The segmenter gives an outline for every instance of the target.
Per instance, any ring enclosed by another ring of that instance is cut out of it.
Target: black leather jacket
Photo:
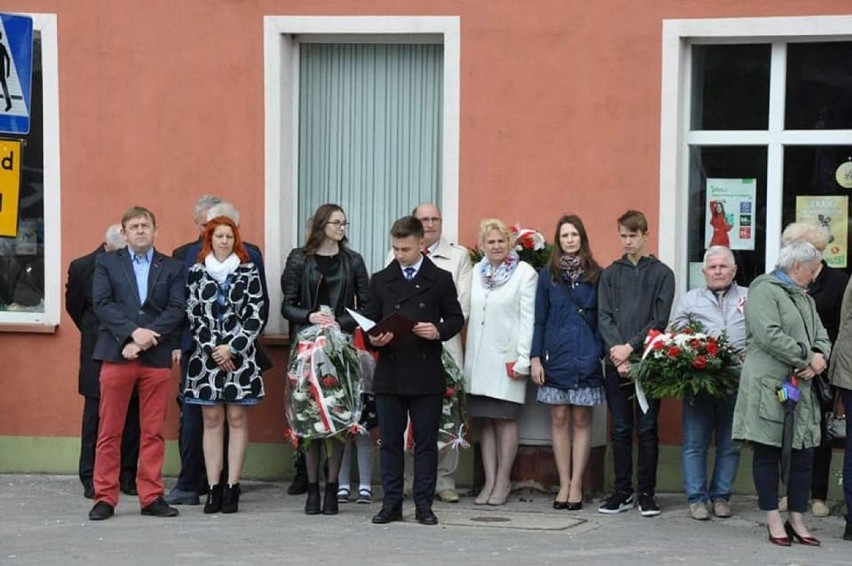
[[[281,279],[283,298],[281,309],[282,316],[289,321],[291,345],[299,331],[310,324],[308,316],[319,309],[317,302],[319,286],[323,278],[313,255],[306,256],[303,248],[294,248],[289,255]],[[352,334],[357,326],[353,318],[346,312],[345,308],[362,309],[368,303],[370,296],[368,275],[362,255],[341,246],[339,254],[339,270],[326,278],[331,306],[342,330]]]

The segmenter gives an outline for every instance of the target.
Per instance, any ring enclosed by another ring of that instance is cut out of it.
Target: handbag
[[[821,408],[831,408],[835,399],[833,389],[825,373],[827,372],[824,372],[813,377],[811,384]]]
[[[846,414],[841,415],[837,414],[836,409],[839,403],[839,391],[835,396],[833,401],[832,410],[824,414],[824,421],[826,433],[829,441],[847,438]]]

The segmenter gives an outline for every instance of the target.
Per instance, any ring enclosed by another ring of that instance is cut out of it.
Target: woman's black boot
[[[222,499],[222,503],[221,507],[222,513],[236,513],[238,510],[239,499],[241,491],[240,490],[240,483],[235,484],[229,484],[225,487]]]
[[[326,482],[325,486],[325,490],[322,507],[322,513],[325,515],[334,515],[338,514],[338,504],[337,493],[339,486],[338,482],[330,483],[332,482]]]
[[[206,514],[214,514],[219,512],[222,508],[223,491],[221,483],[213,486],[208,487],[206,502],[202,511]]]
[[[315,482],[307,484],[307,497],[305,505],[305,513],[309,515],[321,514],[321,504],[319,488],[319,484]]]

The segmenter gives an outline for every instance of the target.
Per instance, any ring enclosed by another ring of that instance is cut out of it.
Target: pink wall
[[[404,3],[388,0],[345,1],[161,0],[62,2],[58,0],[5,0],[2,10],[58,13],[60,87],[63,273],[71,259],[92,251],[108,223],[115,222],[126,207],[137,202],[154,209],[160,221],[159,248],[167,251],[194,236],[191,206],[200,193],[218,193],[240,206],[245,239],[263,242],[264,122],[263,15],[459,15],[461,19],[461,242],[472,243],[479,218],[496,215],[550,232],[558,212],[569,211],[583,215],[598,259],[606,264],[620,253],[613,220],[628,207],[646,210],[652,227],[651,247],[656,249],[662,19],[669,18],[848,14],[849,0],[665,0],[643,2],[639,11],[634,0],[599,0],[595,2],[434,0]],[[0,435],[77,436],[82,402],[76,391],[77,330],[66,316],[55,335],[3,334],[0,339],[4,394],[0,399]],[[269,400],[252,414],[255,441],[280,440],[282,407],[280,383],[283,351],[279,350],[277,367],[269,377]],[[174,413],[168,430],[175,432]]]

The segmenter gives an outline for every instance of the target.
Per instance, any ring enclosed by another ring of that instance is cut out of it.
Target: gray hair
[[[121,224],[112,224],[107,229],[105,233],[104,240],[108,251],[119,249],[126,246],[126,241],[122,232],[122,228]]]
[[[831,238],[831,234],[827,228],[823,226],[807,222],[796,222],[788,225],[784,230],[781,237],[782,245],[786,246],[796,242],[806,242],[810,243],[819,250],[824,250],[827,246]]]
[[[205,194],[198,198],[195,204],[195,214],[197,215],[224,201],[222,198],[218,196],[210,194]]]
[[[708,261],[711,257],[724,256],[732,266],[736,265],[735,259],[733,253],[727,246],[715,245],[709,247],[705,252],[703,259],[703,265],[706,269]]]
[[[207,215],[207,221],[219,216],[224,216],[230,218],[239,227],[239,213],[232,203],[226,201],[222,201],[209,208]]]
[[[787,273],[794,267],[796,263],[809,263],[821,261],[822,255],[813,244],[806,242],[795,242],[781,248],[776,263],[776,268]]]

